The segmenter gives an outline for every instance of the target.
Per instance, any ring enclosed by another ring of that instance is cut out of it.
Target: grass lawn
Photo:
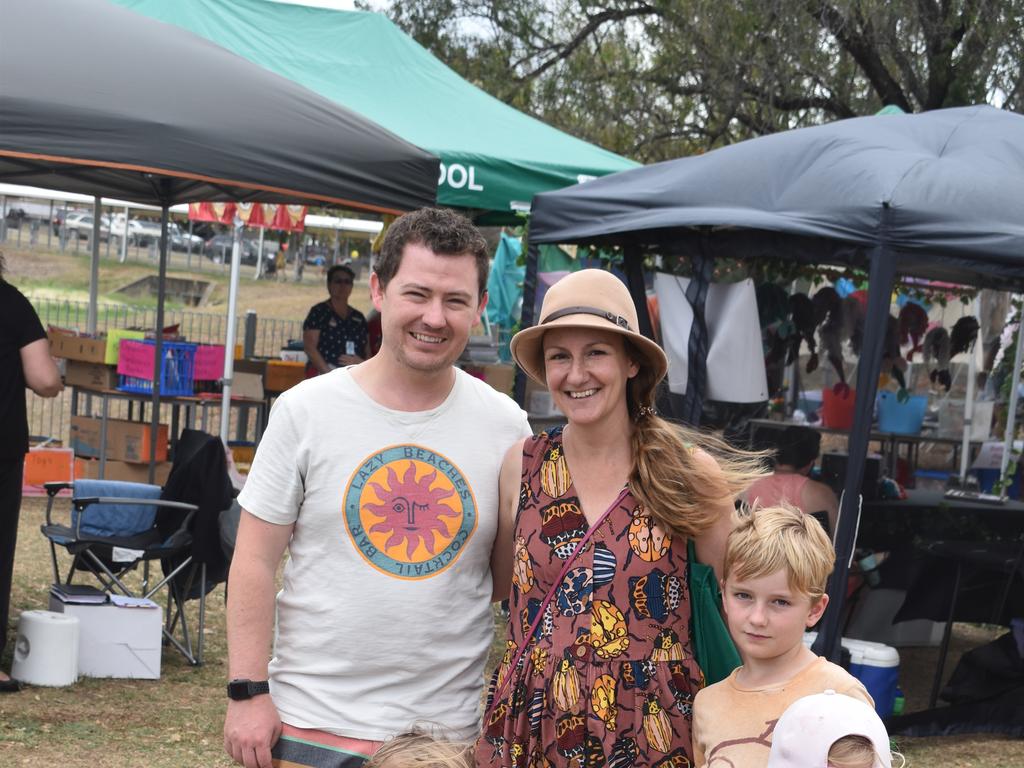
[[[221,586],[208,596],[205,666],[190,668],[173,648],[164,648],[160,681],[101,680],[84,678],[72,687],[55,689],[32,687],[19,694],[0,696],[0,766],[59,766],[63,768],[213,768],[232,765],[222,750],[221,729],[225,707],[226,653],[224,623],[224,590]],[[1024,742],[986,735],[896,740],[911,768],[1024,768]],[[24,291],[76,300],[87,299],[89,257],[85,251],[63,254],[17,248],[5,245],[10,281]],[[51,576],[48,547],[38,528],[44,518],[45,500],[31,498],[23,502],[12,596],[12,621],[24,610],[45,608]],[[301,319],[313,303],[326,299],[326,290],[316,269],[307,270],[304,283],[251,280],[252,268],[244,268],[240,286],[239,313],[254,307],[262,317]],[[922,708],[927,697],[936,656],[936,649],[901,649],[901,681],[910,710]],[[104,261],[100,273],[100,300],[120,301],[114,290],[156,270],[154,264]],[[181,268],[181,254],[176,254],[172,273],[215,282],[211,303],[200,311],[223,311],[226,306],[227,274],[214,270],[190,273]],[[946,669],[951,672],[961,651],[989,636],[984,630],[957,624],[954,646]],[[370,306],[366,284],[356,285],[351,304],[366,312]],[[0,667],[9,671],[13,642],[9,643]],[[494,649],[503,647],[499,623]]]

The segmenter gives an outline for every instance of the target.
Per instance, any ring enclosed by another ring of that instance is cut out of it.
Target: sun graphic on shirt
[[[381,483],[370,480],[368,486],[381,500],[381,504],[364,500],[364,521],[368,522],[374,517],[380,518],[379,522],[367,525],[367,531],[381,550],[395,557],[395,548],[404,547],[404,559],[410,561],[422,560],[435,555],[438,549],[446,545],[450,540],[461,514],[456,507],[447,505],[458,496],[450,481],[440,476],[437,471],[409,460],[400,477],[395,468],[401,466],[400,461],[385,467],[380,472],[386,472],[386,481]]]
[[[389,446],[367,457],[351,477],[345,491],[343,516],[346,529],[353,544],[368,563],[385,574],[404,579],[428,578],[449,568],[460,556],[477,527],[476,498],[461,469],[446,457],[424,446],[412,445]]]

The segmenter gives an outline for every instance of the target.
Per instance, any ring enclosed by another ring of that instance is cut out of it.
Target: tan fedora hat
[[[667,357],[659,345],[640,334],[636,309],[626,285],[611,273],[598,269],[585,269],[567,275],[552,286],[545,295],[538,324],[519,332],[512,338],[510,346],[513,358],[526,374],[539,383],[546,384],[542,342],[544,332],[554,328],[590,328],[618,333],[624,336],[645,359],[659,381],[666,375],[668,367]]]

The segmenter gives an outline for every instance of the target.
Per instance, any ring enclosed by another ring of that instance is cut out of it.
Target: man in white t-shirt
[[[370,285],[373,304],[381,312],[383,337],[381,353],[360,364],[305,381],[278,399],[239,501],[243,509],[228,590],[229,700],[225,726],[225,749],[239,764],[268,768],[284,746],[319,744],[352,759],[342,765],[359,766],[380,742],[418,722],[438,724],[467,739],[477,732],[483,668],[493,633],[490,602],[506,595],[493,595],[491,567],[497,524],[497,484],[502,456],[512,443],[530,433],[524,412],[509,398],[453,366],[486,304],[487,253],[484,239],[466,219],[446,209],[423,209],[399,218],[387,233]],[[275,573],[287,547],[289,554],[278,599],[273,658],[267,666],[275,619]]]

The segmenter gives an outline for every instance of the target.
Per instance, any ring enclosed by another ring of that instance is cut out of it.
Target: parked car
[[[172,249],[177,250],[185,251],[189,250],[189,244],[191,240],[191,250],[197,252],[202,249],[204,242],[203,238],[194,234],[190,235],[177,222],[169,222],[168,229],[170,242]]]
[[[76,236],[80,239],[87,239],[91,237],[94,230],[94,224],[95,220],[93,214],[81,213],[68,213],[64,224],[69,237]],[[104,242],[107,240],[110,234],[110,222],[108,216],[102,216],[100,223],[100,240]]]
[[[129,223],[129,243],[136,245],[146,247],[154,243],[158,245],[161,233],[161,227],[160,222],[140,219]],[[133,229],[131,224],[137,225]]]
[[[111,235],[118,238],[124,237],[125,229],[125,215],[122,213],[112,215],[110,225]],[[143,224],[140,220],[134,219],[129,219],[127,225],[129,242],[133,242],[136,236],[143,232],[144,228]]]
[[[216,263],[225,263],[230,261],[233,244],[233,234],[220,234],[212,237],[203,244],[203,254]],[[257,257],[259,250],[259,242],[251,239],[243,238],[240,243],[241,255],[240,259],[242,264],[254,266],[257,262]],[[273,261],[274,256],[265,241],[264,246],[264,263],[266,264]]]
[[[87,211],[59,208],[55,208],[51,224],[54,235],[59,235],[64,224],[65,218],[77,215],[91,215]]]

